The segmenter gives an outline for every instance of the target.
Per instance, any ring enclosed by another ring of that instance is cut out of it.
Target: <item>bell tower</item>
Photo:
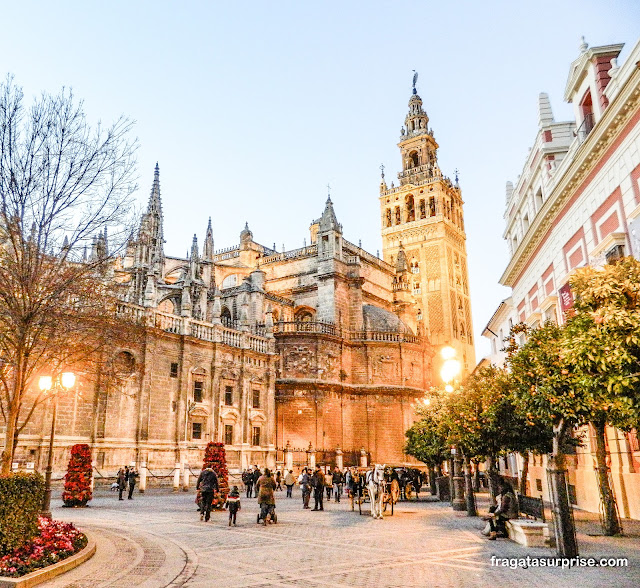
[[[417,73],[415,74],[408,112],[401,130],[399,146],[402,162],[402,170],[398,175],[399,186],[387,187],[383,168],[380,189],[381,230],[384,260],[396,268],[398,288],[409,291],[411,301],[409,312],[414,312],[419,333],[427,336],[436,349],[448,346],[455,348],[463,369],[463,374],[469,373],[476,367],[469,291],[463,205],[457,174],[454,183],[442,174],[437,161],[437,144],[421,99],[416,90]]]

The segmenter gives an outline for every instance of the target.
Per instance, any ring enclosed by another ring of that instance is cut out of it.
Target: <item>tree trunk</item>
[[[553,426],[553,452],[549,458],[548,467],[553,513],[553,517],[557,551],[559,556],[571,558],[578,556],[578,551],[573,518],[571,514],[571,509],[568,492],[567,479],[566,456],[564,452],[564,446],[566,431],[566,424],[562,421],[557,425]]]
[[[479,464],[477,459],[473,459],[472,462],[474,467],[473,474],[473,492],[480,492],[480,477]]]
[[[13,394],[10,400],[6,424],[4,448],[2,453],[0,465],[0,476],[10,475],[16,441],[21,395],[21,376],[22,370],[18,368],[14,384]]]
[[[435,496],[437,493],[436,483],[436,479],[435,466],[430,466],[428,469],[429,482],[430,490],[431,495]]]
[[[598,484],[602,509],[602,525],[604,536],[610,536],[623,533],[618,516],[615,500],[610,483],[609,476],[609,468],[607,463],[606,432],[606,422],[604,417],[593,422],[596,433],[596,452],[597,474]]]
[[[529,452],[525,452],[522,454],[523,462],[523,466],[520,480],[519,485],[519,491],[522,496],[526,495],[527,482],[529,466]]]
[[[498,478],[498,472],[496,464],[495,456],[489,456],[487,459],[488,465],[487,472],[487,479],[489,491],[490,499],[491,506],[496,506],[497,503],[496,498],[498,491],[497,492]]]
[[[474,493],[472,478],[470,462],[469,458],[465,457],[464,460],[464,468],[466,491],[466,501],[467,515],[473,517],[478,516],[477,514],[476,503]]]

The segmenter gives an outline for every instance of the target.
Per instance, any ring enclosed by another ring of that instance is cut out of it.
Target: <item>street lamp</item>
[[[462,471],[462,459],[461,452],[454,447],[451,450],[453,464],[452,473],[452,488],[453,486],[452,507],[454,511],[461,511],[466,510],[466,505],[464,489],[464,479]],[[440,354],[444,361],[441,367],[440,373],[442,380],[445,384],[445,391],[449,393],[455,391],[452,383],[461,373],[461,364],[457,358],[457,352],[453,347],[447,346],[441,349]]]
[[[51,482],[53,458],[53,448],[58,400],[58,393],[62,390],[68,391],[75,385],[76,377],[74,373],[70,372],[63,372],[59,378],[53,379],[52,376],[41,376],[39,379],[39,387],[42,392],[46,394],[50,392],[54,402],[53,406],[48,459],[47,466],[45,472],[45,491],[42,508],[41,515],[51,519],[50,505],[51,497]]]

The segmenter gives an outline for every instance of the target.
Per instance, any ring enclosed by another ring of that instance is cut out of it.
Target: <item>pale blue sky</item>
[[[538,92],[549,92],[556,120],[570,118],[572,109],[561,101],[570,63],[577,57],[581,34],[591,45],[625,42],[624,58],[640,33],[640,3],[636,0],[555,0],[487,2],[372,1],[276,2],[2,2],[3,33],[0,38],[3,71],[13,73],[28,95],[71,85],[92,118],[109,121],[122,113],[135,120],[139,141],[139,201],[146,204],[156,160],[160,165],[167,254],[185,255],[195,231],[202,245],[208,216],[212,216],[216,249],[235,244],[246,219],[258,243],[291,249],[302,245],[311,220],[321,215],[329,182],[337,215],[347,238],[374,253],[381,248],[378,194],[380,163],[385,164],[387,181],[394,179],[401,163],[396,145],[410,95],[412,70],[420,72],[418,88],[439,145],[439,165],[448,176],[458,167],[465,205],[471,290],[478,359],[489,351],[479,334],[507,290],[496,284],[507,262],[507,244],[502,240],[505,181],[517,178],[536,133]]]

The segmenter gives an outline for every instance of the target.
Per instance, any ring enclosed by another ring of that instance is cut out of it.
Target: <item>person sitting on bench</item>
[[[491,515],[485,518],[488,522],[490,527],[489,540],[495,540],[498,536],[507,537],[508,535],[505,524],[507,520],[517,518],[518,514],[517,502],[514,491],[509,483],[501,478],[498,483],[498,487],[497,506]]]

